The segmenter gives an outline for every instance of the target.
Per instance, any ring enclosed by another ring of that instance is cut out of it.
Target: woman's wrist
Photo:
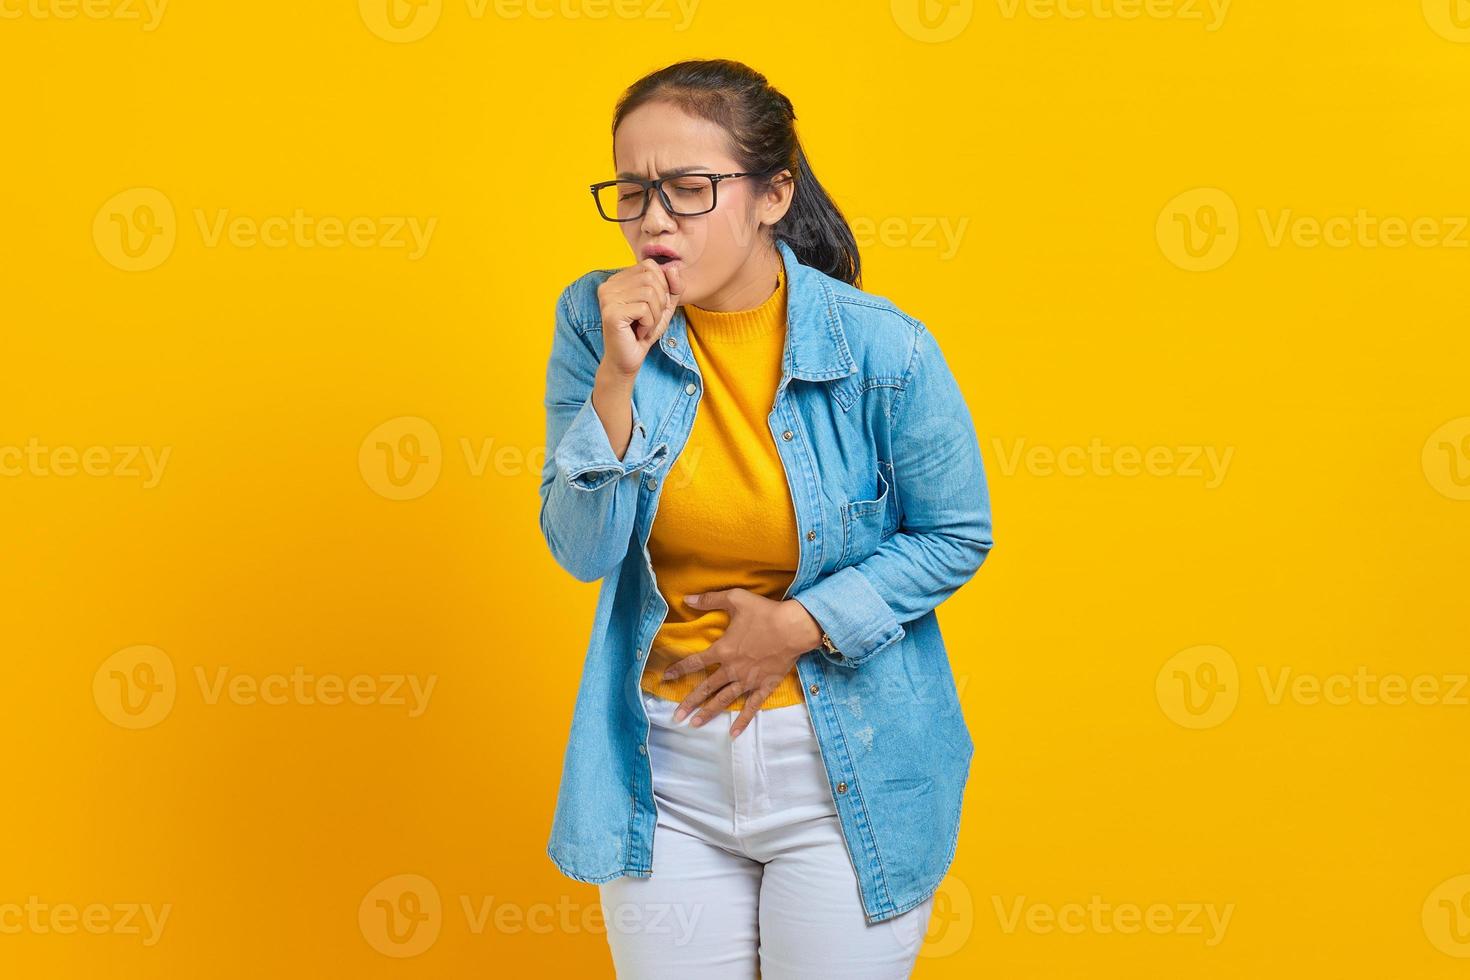
[[[593,407],[601,420],[615,454],[620,460],[624,457],[632,437],[632,393],[636,376],[624,376],[604,364],[596,370],[591,398]]]
[[[635,384],[637,372],[629,373],[624,372],[612,366],[607,360],[600,361],[594,376],[594,388],[609,391],[625,392],[631,394]]]
[[[798,600],[788,599],[783,601],[782,606],[791,621],[790,634],[798,649],[805,651],[813,649],[821,645],[821,638],[824,631],[822,626]]]

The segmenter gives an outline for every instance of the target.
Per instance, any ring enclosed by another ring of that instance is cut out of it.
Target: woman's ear
[[[773,225],[782,220],[790,208],[794,197],[795,181],[790,171],[785,169],[772,176],[770,186],[761,198],[762,209],[761,224]]]

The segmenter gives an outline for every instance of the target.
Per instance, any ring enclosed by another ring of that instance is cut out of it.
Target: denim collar
[[[790,377],[819,382],[847,376],[858,370],[843,330],[836,300],[827,277],[821,271],[800,262],[787,242],[777,239],[776,245],[784,265],[788,287],[787,306],[787,330],[784,344],[782,385]],[[660,347],[664,353],[686,369],[697,371],[687,344],[687,318],[681,305],[666,331]]]

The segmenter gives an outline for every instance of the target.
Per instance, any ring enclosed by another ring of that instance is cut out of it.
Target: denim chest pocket
[[[843,547],[838,567],[858,562],[868,557],[876,551],[881,542],[895,532],[899,523],[897,503],[891,489],[890,481],[885,471],[889,464],[880,461],[877,471],[877,495],[874,499],[849,501],[841,505],[843,536]]]

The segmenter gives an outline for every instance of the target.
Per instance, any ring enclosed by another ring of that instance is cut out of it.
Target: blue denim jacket
[[[901,915],[934,892],[953,859],[973,744],[961,711],[935,608],[976,573],[992,545],[988,492],[975,430],[962,394],[932,333],[893,304],[800,263],[786,242],[778,242],[788,281],[788,323],[781,377],[768,423],[786,473],[800,534],[798,568],[785,596],[800,601],[829,634],[841,655],[819,647],[802,654],[796,665],[869,923]],[[556,561],[579,581],[602,580],[575,706],[547,853],[564,875],[596,884],[624,875],[651,876],[656,814],[640,680],[649,644],[670,608],[657,588],[647,545],[663,481],[688,439],[703,390],[700,368],[689,351],[683,308],[647,355],[634,384],[632,440],[619,460],[589,397],[603,347],[597,288],[615,269],[589,271],[567,287],[559,298],[546,382],[547,456],[540,483],[540,527]]]

